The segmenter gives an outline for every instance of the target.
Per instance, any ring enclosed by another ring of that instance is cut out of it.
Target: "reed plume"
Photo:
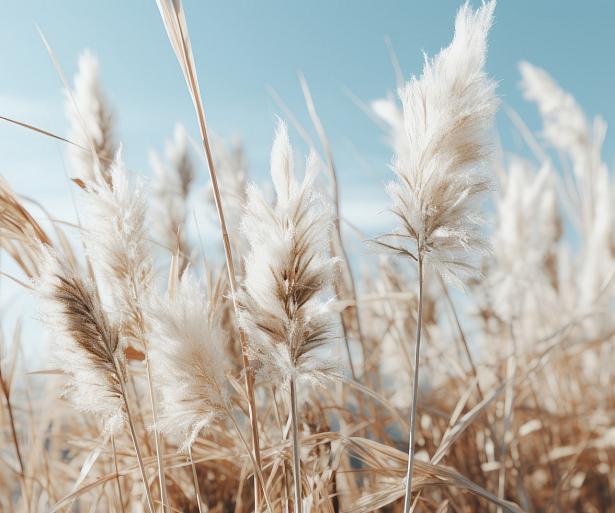
[[[94,285],[76,269],[70,268],[62,257],[43,247],[42,273],[37,287],[43,304],[44,318],[54,338],[54,351],[55,359],[69,379],[65,394],[78,410],[95,414],[102,420],[105,432],[109,435],[116,433],[123,425],[125,418],[124,401],[121,383],[125,376],[125,365],[118,325],[111,320],[103,309]]]
[[[40,272],[39,266],[41,257],[40,252],[41,244],[51,245],[51,240],[45,231],[17,197],[5,179],[0,175],[0,248],[7,252],[30,279],[35,278]]]
[[[295,511],[300,511],[301,503],[296,395],[298,379],[320,385],[336,367],[336,362],[319,357],[319,352],[330,340],[330,319],[322,300],[323,293],[330,287],[338,259],[327,257],[327,250],[332,220],[330,207],[321,200],[314,190],[314,181],[317,175],[317,161],[314,153],[308,157],[304,179],[301,183],[295,178],[293,156],[286,127],[281,121],[276,133],[271,154],[271,175],[276,194],[275,205],[270,207],[259,189],[252,185],[248,191],[248,202],[241,226],[251,247],[245,261],[246,272],[242,297],[243,306],[241,324],[249,335],[249,355],[256,363],[258,372],[271,384],[290,385],[294,451]]]
[[[66,395],[78,410],[95,414],[103,421],[105,439],[114,435],[127,421],[142,477],[149,513],[155,513],[142,456],[131,413],[125,387],[126,368],[123,350],[124,345],[118,325],[111,321],[102,306],[95,285],[80,275],[78,270],[68,267],[64,259],[46,249],[42,249],[44,270],[37,286],[45,308],[45,318],[56,340],[54,355],[60,367],[69,378]]]
[[[156,299],[149,310],[152,325],[151,358],[156,384],[161,396],[158,422],[162,432],[180,441],[180,450],[188,451],[201,431],[218,418],[225,410],[225,370],[227,366],[224,349],[219,342],[224,338],[220,326],[220,313],[216,305],[207,298],[192,273],[185,271],[175,291],[169,291],[168,297]]]
[[[224,196],[225,211],[228,229],[238,254],[244,254],[246,250],[246,241],[241,229],[241,218],[247,199],[248,169],[244,147],[239,139],[224,140],[212,133],[212,151],[219,180],[221,194]],[[213,195],[210,189],[206,199],[215,208]]]
[[[513,158],[510,162],[508,172],[504,178],[497,204],[497,225],[492,240],[494,251],[493,268],[490,272],[489,281],[492,287],[494,309],[507,321],[520,316],[522,309],[527,308],[541,310],[554,301],[557,276],[557,243],[561,235],[562,225],[557,209],[556,193],[552,171],[549,165],[544,165],[538,173],[534,172],[529,163],[519,158]],[[541,327],[535,326],[539,332]]]
[[[147,242],[145,225],[147,205],[142,184],[134,186],[130,183],[120,149],[109,169],[108,179],[85,183],[89,194],[89,216],[87,224],[86,244],[95,268],[99,271],[101,280],[106,286],[111,297],[115,314],[120,320],[120,331],[131,344],[144,352],[145,363],[150,405],[154,422],[154,438],[163,507],[167,505],[164,465],[157,424],[157,405],[153,390],[152,377],[149,362],[148,343],[150,331],[142,306],[150,296],[153,276],[153,266],[150,248]]]
[[[152,181],[152,210],[153,230],[159,241],[173,252],[178,251],[180,258],[180,271],[184,270],[189,261],[190,255],[190,247],[186,234],[185,226],[188,212],[188,201],[192,184],[194,179],[194,164],[191,157],[188,145],[188,139],[185,129],[182,125],[177,124],[174,131],[173,138],[166,143],[165,148],[166,163],[153,151],[150,156],[150,163],[154,173],[154,177]]]
[[[303,181],[299,182],[295,177],[292,151],[285,124],[279,123],[271,154],[271,173],[276,195],[275,206],[270,206],[261,191],[254,185],[249,185],[248,202],[242,223],[243,231],[250,244],[250,251],[245,259],[246,272],[243,297],[242,324],[250,335],[250,355],[258,364],[260,374],[270,382],[278,384],[288,383],[291,377],[303,377],[316,384],[332,370],[330,363],[318,358],[318,350],[330,341],[330,321],[322,296],[328,289],[337,266],[337,259],[327,257],[328,233],[331,228],[331,209],[315,191],[314,184],[317,174],[318,164],[314,153],[308,157]]]
[[[475,272],[475,267],[469,262],[474,252],[487,247],[481,228],[481,220],[477,205],[489,187],[489,179],[478,170],[488,154],[488,147],[485,143],[485,132],[490,127],[497,105],[495,98],[495,83],[488,79],[484,71],[487,44],[486,37],[492,22],[495,2],[491,1],[474,12],[467,2],[458,12],[455,23],[455,33],[451,44],[432,59],[426,59],[421,78],[413,77],[399,92],[403,108],[403,120],[408,144],[404,151],[396,155],[393,165],[398,181],[389,184],[386,189],[393,202],[392,210],[402,224],[398,232],[381,238],[380,243],[387,248],[418,262],[419,288],[419,306],[414,364],[413,397],[410,424],[410,442],[404,511],[408,513],[411,506],[411,489],[414,455],[421,327],[423,304],[423,268],[425,264],[444,276],[457,281]]]
[[[536,103],[543,120],[543,128],[542,135],[549,144],[562,151],[582,154],[591,142],[591,126],[585,114],[572,95],[563,90],[546,71],[523,60],[519,65],[519,70],[522,78],[521,87],[525,98]]]
[[[86,221],[86,245],[95,267],[100,273],[101,281],[108,289],[113,301],[112,305],[116,314],[120,318],[122,330],[132,343],[142,344],[146,329],[141,305],[149,295],[153,273],[153,266],[147,239],[145,226],[147,207],[143,185],[138,182],[135,187],[130,183],[127,170],[119,150],[109,170],[109,181],[103,180],[85,181],[88,192],[88,217]]]
[[[66,102],[66,113],[70,123],[69,134],[69,139],[77,145],[69,145],[69,158],[72,171],[78,179],[93,181],[99,173],[105,181],[109,182],[110,178],[109,167],[117,151],[117,143],[115,143],[113,114],[105,97],[99,75],[99,64],[97,58],[87,49],[79,56],[77,73],[74,80],[74,90],[68,94]]]
[[[466,4],[459,10],[455,25],[455,35],[451,44],[431,60],[426,60],[421,78],[413,77],[399,92],[403,107],[404,124],[408,149],[394,158],[393,169],[399,180],[389,184],[387,190],[393,202],[392,210],[402,223],[399,232],[384,238],[394,240],[391,247],[401,253],[423,258],[425,262],[450,279],[461,278],[475,269],[468,261],[474,250],[484,249],[487,245],[480,227],[481,219],[477,206],[490,186],[490,180],[478,169],[488,154],[489,146],[485,144],[485,134],[491,124],[497,105],[495,98],[495,83],[487,78],[483,69],[486,55],[486,37],[491,24],[495,3],[490,2],[475,12]]]
[[[597,115],[591,123],[572,95],[563,90],[546,71],[523,61],[519,66],[522,77],[522,88],[525,98],[536,103],[543,121],[543,136],[549,146],[557,150],[563,159],[563,189],[566,193],[567,204],[573,205],[568,212],[576,226],[583,244],[581,269],[577,276],[580,308],[590,308],[599,297],[604,283],[609,280],[615,254],[615,238],[614,234],[615,214],[612,207],[613,191],[610,185],[608,168],[601,158],[601,152],[607,128],[605,121]]]

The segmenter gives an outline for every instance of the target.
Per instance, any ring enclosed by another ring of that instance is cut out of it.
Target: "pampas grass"
[[[151,187],[154,195],[152,220],[154,224],[154,232],[161,244],[171,252],[177,252],[180,256],[180,270],[185,269],[190,260],[191,249],[185,232],[188,210],[188,201],[194,177],[194,166],[188,145],[188,138],[184,127],[178,124],[175,128],[172,139],[165,144],[166,163],[153,151],[150,156],[150,162],[154,173],[154,177]]]
[[[473,268],[468,262],[468,255],[473,255],[486,246],[480,228],[480,214],[476,205],[488,187],[489,180],[477,171],[487,153],[484,137],[493,117],[497,103],[494,94],[495,84],[487,78],[483,70],[486,54],[486,37],[492,22],[495,5],[493,1],[474,11],[466,3],[457,14],[453,41],[432,60],[427,60],[421,78],[413,77],[400,92],[403,109],[403,124],[406,134],[406,144],[395,140],[393,145],[400,146],[393,168],[400,181],[389,184],[387,190],[393,201],[392,212],[401,220],[401,230],[391,236],[396,242],[380,242],[383,246],[416,261],[418,265],[419,295],[414,365],[413,398],[410,420],[410,443],[404,512],[409,513],[411,505],[412,473],[414,458],[419,362],[423,305],[424,264],[428,265],[444,276],[456,278],[471,272]]]
[[[522,62],[520,93],[536,105],[543,127],[534,135],[512,111],[510,117],[532,156],[493,151],[490,126],[497,105],[494,82],[484,74],[487,38],[495,3],[459,9],[452,43],[426,62],[422,74],[405,82],[398,76],[399,94],[369,103],[368,113],[383,128],[394,155],[390,196],[397,226],[375,240],[386,253],[362,258],[350,238],[364,226],[345,234],[333,139],[329,140],[304,76],[299,81],[317,137],[316,144],[284,105],[283,110],[310,146],[310,156],[297,164],[286,125],[280,120],[272,146],[269,184],[251,185],[243,147],[210,139],[183,9],[178,0],[159,0],[162,19],[193,101],[212,192],[197,195],[202,164],[190,149],[193,127],[175,128],[161,156],[152,157],[153,179],[142,179],[125,163],[95,56],[84,53],[69,98],[67,139],[15,120],[10,121],[67,144],[80,224],[60,221],[1,178],[0,183],[0,273],[33,294],[48,342],[49,360],[30,373],[22,356],[42,343],[19,321],[12,325],[13,309],[3,319],[0,351],[0,510],[14,513],[48,511],[289,513],[514,512],[615,512],[612,348],[615,268],[611,177],[602,150],[606,125],[601,118],[589,119],[578,102],[543,69]],[[216,249],[216,235],[204,230],[197,244],[186,225],[201,226],[191,201],[211,202],[218,216],[222,245]],[[448,289],[450,281],[463,285],[464,296]]]
[[[172,438],[179,440],[180,449],[186,451],[192,446],[200,432],[217,419],[225,411],[226,397],[226,382],[225,371],[228,365],[225,361],[224,347],[220,344],[222,337],[219,313],[214,302],[207,299],[194,276],[186,270],[178,283],[177,290],[171,290],[166,298],[157,298],[149,310],[153,329],[151,357],[155,379],[160,395],[161,410],[158,420],[161,431]]]
[[[44,270],[38,289],[46,308],[45,317],[50,324],[50,330],[58,339],[54,353],[64,373],[70,376],[67,392],[70,401],[81,411],[95,414],[103,421],[105,438],[114,435],[127,420],[141,471],[149,509],[153,513],[154,508],[130,409],[125,387],[126,373],[119,328],[110,321],[100,302],[97,291],[94,286],[81,276],[78,270],[70,268],[49,250],[42,249]]]
[[[253,186],[248,193],[248,203],[243,220],[243,230],[251,247],[245,262],[246,272],[243,297],[242,324],[249,337],[249,355],[256,362],[258,371],[269,384],[290,387],[295,492],[294,511],[298,513],[302,512],[302,504],[297,404],[297,385],[299,378],[322,385],[335,369],[335,363],[318,357],[318,350],[329,342],[330,321],[324,305],[319,297],[331,283],[337,260],[322,255],[328,244],[328,235],[331,228],[331,214],[315,193],[316,163],[314,154],[307,159],[304,182],[298,182],[294,174],[294,161],[286,126],[279,124],[271,153],[271,173],[276,195],[275,205],[270,208],[260,191]]]
[[[93,180],[99,173],[106,182],[110,179],[108,169],[115,155],[117,148],[114,137],[114,126],[113,115],[109,105],[104,95],[99,75],[99,64],[97,59],[91,52],[86,50],[80,55],[78,63],[78,71],[75,78],[73,91],[67,93],[66,108],[67,116],[70,122],[69,139],[75,143],[69,147],[69,158],[72,171],[76,177],[85,180]]]

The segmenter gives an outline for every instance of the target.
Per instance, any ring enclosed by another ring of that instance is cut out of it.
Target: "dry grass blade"
[[[416,480],[413,481],[413,492],[432,486],[450,486],[466,490],[501,507],[506,511],[512,513],[523,513],[522,509],[510,502],[499,499],[496,495],[484,489],[450,468],[420,461],[415,461]],[[408,458],[407,454],[396,449],[369,440],[357,438],[349,438],[348,447],[359,458],[368,463],[371,468],[380,470],[382,478],[403,475],[405,464]],[[381,485],[380,490],[363,496],[354,502],[355,506],[345,513],[366,513],[383,507],[403,497],[405,492],[405,485],[398,480],[384,480],[387,484]]]
[[[503,383],[458,420],[454,425],[449,428],[443,436],[436,453],[432,456],[431,461],[434,464],[438,464],[444,457],[446,453],[455,442],[476,418],[482,412],[504,391],[508,383]]]
[[[0,248],[4,249],[17,263],[26,275],[30,278],[36,277],[39,273],[38,262],[40,258],[39,251],[40,244],[51,245],[51,241],[47,234],[17,198],[4,178],[0,176]]]

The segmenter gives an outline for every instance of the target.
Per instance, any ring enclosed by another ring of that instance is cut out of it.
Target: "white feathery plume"
[[[212,134],[212,151],[219,182],[221,194],[223,195],[227,225],[232,239],[240,254],[244,254],[245,239],[241,232],[241,217],[247,201],[248,172],[244,149],[240,141],[236,139],[227,142]],[[208,190],[208,200],[213,208],[214,202],[213,194]]]
[[[308,158],[304,180],[299,183],[294,175],[293,157],[286,126],[280,121],[271,153],[271,174],[276,194],[275,206],[271,207],[260,190],[251,184],[248,190],[248,202],[241,226],[250,245],[250,251],[245,260],[246,275],[244,283],[242,324],[248,333],[252,358],[258,362],[262,374],[272,383],[285,383],[293,376],[307,378],[316,383],[322,380],[332,368],[331,362],[318,358],[317,351],[329,341],[329,317],[321,295],[330,285],[337,263],[336,259],[327,256],[328,234],[331,227],[331,210],[313,188],[317,172],[317,161],[313,154]]]
[[[166,163],[153,151],[150,155],[150,163],[154,173],[154,177],[152,181],[152,208],[154,233],[165,246],[174,252],[178,247],[182,255],[182,262],[187,262],[189,254],[188,243],[184,234],[184,225],[186,221],[190,188],[194,179],[194,166],[188,146],[188,137],[184,128],[181,124],[177,124],[174,131],[173,139],[168,141],[165,146]]]
[[[95,266],[101,273],[101,282],[109,287],[113,300],[113,305],[118,315],[123,315],[122,322],[127,335],[134,339],[141,340],[143,328],[143,318],[140,306],[149,293],[153,272],[152,262],[146,239],[145,219],[147,206],[141,182],[133,187],[130,183],[120,150],[117,154],[109,170],[111,181],[86,182],[89,191],[88,200],[89,215],[86,227],[87,246]]]
[[[120,322],[121,333],[132,343],[144,351],[150,402],[154,423],[157,421],[157,407],[154,395],[147,343],[147,338],[150,331],[142,306],[148,298],[152,287],[153,267],[151,256],[146,239],[145,219],[147,206],[141,183],[133,187],[128,180],[127,171],[119,149],[109,170],[109,180],[99,180],[85,183],[89,193],[89,215],[86,234],[86,246],[92,257],[92,262],[99,272],[101,280],[109,289],[113,302],[114,311]],[[156,427],[155,440],[161,498],[163,505],[167,503],[164,469],[158,432]]]
[[[487,246],[481,231],[481,217],[477,207],[489,187],[490,180],[477,169],[488,156],[488,147],[485,143],[486,132],[491,125],[497,106],[495,83],[488,78],[484,71],[487,43],[486,38],[492,22],[495,2],[491,1],[474,12],[467,3],[458,12],[455,24],[455,34],[451,44],[432,59],[426,59],[421,78],[413,77],[400,92],[403,108],[404,124],[408,145],[407,151],[396,156],[393,168],[399,180],[388,185],[387,190],[393,201],[393,211],[401,221],[401,230],[391,236],[394,241],[388,246],[404,254],[421,257],[447,277],[462,277],[475,271],[469,260],[472,250],[481,250]]]
[[[574,186],[567,191],[570,200],[581,214],[579,234],[583,241],[581,270],[578,274],[579,304],[584,307],[592,306],[613,269],[613,247],[615,247],[615,237],[613,227],[615,221],[612,206],[613,192],[609,179],[608,169],[601,158],[601,151],[607,128],[603,119],[598,115],[591,124],[573,96],[561,89],[547,72],[526,62],[521,62],[520,67],[524,94],[527,99],[536,102],[543,121],[543,134],[547,141],[563,155],[569,157],[574,175]]]
[[[457,13],[453,41],[432,59],[426,58],[421,78],[413,77],[399,92],[403,108],[403,120],[408,145],[407,150],[397,154],[393,164],[398,180],[387,185],[387,191],[393,202],[392,211],[402,223],[395,233],[383,236],[378,241],[384,248],[417,261],[419,291],[410,427],[408,463],[405,482],[404,513],[410,512],[415,449],[416,417],[418,395],[421,339],[424,303],[424,266],[429,266],[446,278],[460,282],[478,272],[471,258],[488,247],[481,229],[482,222],[479,205],[490,185],[490,180],[478,169],[484,164],[489,152],[485,139],[497,108],[494,82],[488,78],[484,70],[487,46],[487,35],[492,23],[495,4],[493,0],[474,11],[467,2]]]
[[[167,298],[157,298],[149,310],[149,315],[153,329],[152,334],[150,356],[156,384],[161,396],[158,423],[160,430],[167,435],[179,439],[182,451],[188,451],[200,432],[225,412],[225,372],[227,365],[224,350],[220,343],[224,336],[220,324],[220,311],[206,296],[196,279],[186,270],[174,291],[170,292]]]
[[[496,203],[498,220],[492,243],[494,250],[494,266],[489,279],[494,298],[494,306],[499,315],[509,321],[515,316],[520,316],[523,312],[543,309],[554,300],[554,290],[557,278],[557,243],[561,234],[562,227],[557,208],[554,178],[550,167],[547,163],[536,174],[527,161],[513,157]]]
[[[557,149],[566,152],[583,150],[589,144],[590,126],[584,113],[572,95],[563,90],[559,86],[546,71],[527,62],[523,61],[518,65],[523,79],[521,84],[525,99],[536,102],[543,120],[543,134],[546,140]]]
[[[87,49],[80,56],[78,62],[78,71],[74,80],[74,89],[66,101],[66,112],[70,123],[69,134],[69,139],[81,147],[69,145],[69,157],[72,170],[81,180],[96,181],[98,172],[105,180],[109,180],[109,174],[108,169],[116,152],[117,148],[113,132],[113,116],[103,92],[99,77],[99,64],[97,58]]]
[[[40,248],[42,270],[37,289],[42,301],[44,320],[53,338],[53,355],[59,366],[69,378],[66,395],[78,410],[94,414],[103,420],[105,434],[114,434],[122,426],[124,419],[124,402],[121,382],[124,370],[123,351],[118,327],[110,321],[103,309],[94,285],[77,270],[68,266],[65,259],[54,253],[46,246]]]
[[[42,269],[38,287],[46,314],[45,318],[55,339],[55,357],[59,365],[70,378],[67,395],[78,410],[98,415],[104,423],[104,437],[111,437],[120,427],[127,423],[135,451],[144,487],[149,512],[154,513],[154,506],[139,443],[125,390],[126,377],[123,339],[118,326],[110,320],[103,308],[95,286],[76,269],[69,266],[65,257],[55,254],[47,246],[41,249]]]
[[[401,106],[395,97],[390,95],[385,98],[376,99],[370,103],[370,107],[373,113],[386,127],[388,143],[394,151],[396,155],[406,155],[409,150],[409,145],[404,123],[403,112]]]
[[[277,198],[273,207],[266,202],[261,191],[252,185],[248,191],[248,202],[242,225],[244,233],[250,245],[250,251],[245,261],[245,273],[240,321],[249,337],[248,352],[259,367],[257,371],[272,384],[289,385],[292,433],[294,490],[294,512],[302,512],[299,428],[297,408],[297,389],[303,380],[322,385],[337,366],[335,360],[323,358],[318,352],[330,341],[330,316],[321,298],[325,290],[331,287],[338,259],[328,257],[329,232],[332,227],[332,211],[315,192],[314,183],[317,173],[317,160],[313,152],[308,159],[304,178],[301,183],[295,178],[293,157],[286,126],[280,121],[271,153],[271,174]]]

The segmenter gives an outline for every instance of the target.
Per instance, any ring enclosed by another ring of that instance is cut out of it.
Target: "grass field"
[[[497,11],[495,2],[461,6],[441,51],[426,58],[422,71],[398,84],[398,95],[363,105],[391,146],[390,228],[374,236],[344,219],[333,148],[305,78],[299,79],[316,138],[302,137],[310,150],[304,157],[294,150],[288,127],[306,133],[291,112],[283,111],[272,140],[269,183],[253,184],[242,146],[213,136],[206,122],[208,96],[200,89],[188,27],[180,0],[156,0],[185,85],[193,103],[198,133],[177,124],[164,150],[151,156],[152,177],[137,176],[125,164],[114,111],[103,88],[98,59],[90,51],[81,54],[75,79],[66,79],[50,45],[49,54],[65,84],[68,133],[55,134],[21,120],[2,118],[16,129],[61,141],[78,207],[78,224],[63,222],[0,176],[0,249],[3,261],[2,280],[18,283],[31,297],[50,342],[44,367],[31,373],[21,349],[34,343],[22,337],[20,325],[4,326],[0,346],[0,512],[220,513],[517,512],[615,512],[615,378],[613,374],[615,243],[614,186],[601,152],[607,125],[601,117],[589,119],[575,100],[544,70],[524,61],[519,66],[522,93],[542,117],[542,130],[535,134],[509,109],[508,120],[526,146],[528,158],[500,148],[493,121],[500,104],[496,78],[485,72],[489,32]],[[216,220],[216,237],[200,230],[194,203],[205,204]],[[351,251],[358,241],[371,249],[367,263]],[[196,176],[208,172],[207,193],[198,190]]]

